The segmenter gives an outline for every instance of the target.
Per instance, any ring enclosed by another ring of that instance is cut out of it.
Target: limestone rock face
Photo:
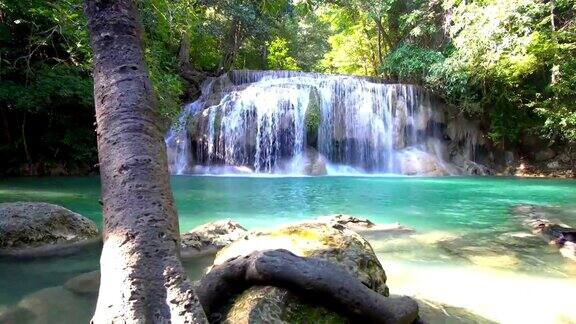
[[[58,249],[94,241],[99,239],[98,228],[94,222],[63,207],[47,203],[25,202],[18,202],[14,203],[0,203],[0,254],[15,255],[42,255]]]
[[[304,167],[304,174],[312,176],[318,176],[327,174],[326,162],[326,158],[316,150],[312,148],[308,148],[305,154],[307,158],[306,163]]]
[[[534,158],[537,162],[547,161],[555,157],[556,156],[556,152],[552,149],[550,148],[546,148],[546,149],[539,151],[535,153]]]
[[[225,220],[208,223],[200,226],[188,232],[181,235],[181,257],[191,257],[215,253],[220,249],[243,236],[248,231],[238,223],[230,220]]]
[[[415,175],[438,176],[445,174],[444,170],[440,162],[437,157],[429,153],[417,150],[406,149],[401,152],[400,157],[401,173],[407,175]]]
[[[241,239],[234,242],[221,250],[215,258],[214,264],[218,265],[233,257],[249,255],[253,251],[273,249],[286,249],[299,256],[321,258],[338,264],[360,280],[363,284],[385,296],[389,295],[388,288],[386,284],[386,274],[368,242],[358,234],[341,226],[332,226],[326,223],[318,222],[310,222],[291,225],[272,230],[248,233]],[[283,289],[271,287],[252,287],[236,298],[231,304],[228,310],[222,314],[222,321],[233,323],[294,322],[298,317],[314,323],[335,322],[328,319],[340,318],[334,313],[320,307],[310,305]]]

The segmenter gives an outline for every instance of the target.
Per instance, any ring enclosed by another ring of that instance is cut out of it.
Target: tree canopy
[[[181,104],[187,100],[187,84],[180,72],[179,52],[184,40],[190,45],[187,57],[194,70],[211,75],[219,74],[231,69],[278,69],[375,76],[394,82],[419,84],[431,90],[455,108],[458,113],[479,120],[495,145],[513,148],[525,133],[540,137],[550,143],[576,142],[576,2],[572,0],[482,0],[472,1],[450,0],[351,0],[143,0],[138,2],[145,30],[145,57],[166,126],[178,114]],[[68,162],[75,165],[90,164],[95,161],[95,135],[92,130],[93,108],[91,72],[92,58],[81,0],[0,0],[0,106],[3,129],[0,153],[8,158],[1,162],[5,168],[23,164]]]

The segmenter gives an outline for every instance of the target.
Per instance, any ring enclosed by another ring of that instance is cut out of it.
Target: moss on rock
[[[221,250],[217,255],[214,264],[220,264],[233,257],[247,255],[254,251],[273,249],[286,249],[300,256],[319,258],[337,263],[360,280],[363,284],[385,296],[389,295],[388,288],[386,284],[386,274],[368,242],[358,234],[345,228],[321,223],[301,223],[266,231],[252,232]],[[303,300],[283,289],[271,287],[251,287],[233,301],[223,316],[226,322],[237,323],[285,322],[296,323],[305,322],[323,323],[346,322],[343,318],[331,311]]]

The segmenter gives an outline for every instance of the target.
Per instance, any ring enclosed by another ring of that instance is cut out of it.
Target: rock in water
[[[61,287],[51,287],[40,290],[29,295],[24,298],[17,304],[10,307],[4,311],[0,310],[0,323],[32,323],[36,324],[47,323],[85,323],[89,322],[93,312],[94,300],[90,298],[86,298],[77,295]]]
[[[538,234],[549,242],[558,246],[560,254],[569,259],[576,261],[576,229],[553,219],[555,211],[552,207],[547,207],[531,205],[517,205],[512,208],[512,212],[516,217],[520,218],[523,224],[530,229],[534,234]]]
[[[401,234],[414,233],[415,231],[398,223],[386,224],[376,224],[368,219],[342,214],[334,214],[336,215],[323,216],[319,217],[312,221],[312,222],[316,221],[327,224],[335,228],[343,227],[361,234],[376,234],[380,235],[391,234]]]
[[[70,250],[100,240],[98,229],[94,222],[63,207],[47,203],[25,202],[18,202],[14,203],[0,203],[0,255],[25,256],[43,256]]]
[[[368,242],[358,234],[340,226],[336,228],[326,224],[313,222],[290,225],[273,230],[250,233],[221,250],[217,255],[214,264],[218,265],[233,257],[240,256],[245,256],[255,251],[274,249],[286,249],[299,256],[319,258],[333,262],[341,266],[347,271],[358,278],[364,285],[385,296],[389,296],[385,273],[381,265]],[[250,288],[234,299],[227,310],[223,311],[221,320],[230,323],[251,323],[296,322],[300,319],[310,323],[347,322],[344,318],[322,307],[310,305],[284,289],[272,287],[260,287],[256,286]]]
[[[96,270],[91,272],[85,273],[70,279],[64,284],[64,288],[76,294],[97,297],[100,283],[100,270]]]
[[[225,246],[242,237],[248,231],[238,223],[230,220],[224,220],[209,223],[199,226],[181,236],[181,256],[186,258],[210,254],[214,254],[219,250]]]

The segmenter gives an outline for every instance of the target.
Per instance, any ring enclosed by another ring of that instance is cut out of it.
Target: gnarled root
[[[204,276],[196,290],[199,299],[205,311],[208,316],[220,308],[236,294],[254,285],[274,286],[286,289],[307,300],[314,300],[356,321],[364,323],[411,323],[415,321],[418,315],[418,304],[409,297],[387,298],[363,285],[360,281],[336,264],[321,259],[300,257],[286,250],[276,250],[258,251],[246,256],[231,259],[224,263],[213,267],[209,273]]]

